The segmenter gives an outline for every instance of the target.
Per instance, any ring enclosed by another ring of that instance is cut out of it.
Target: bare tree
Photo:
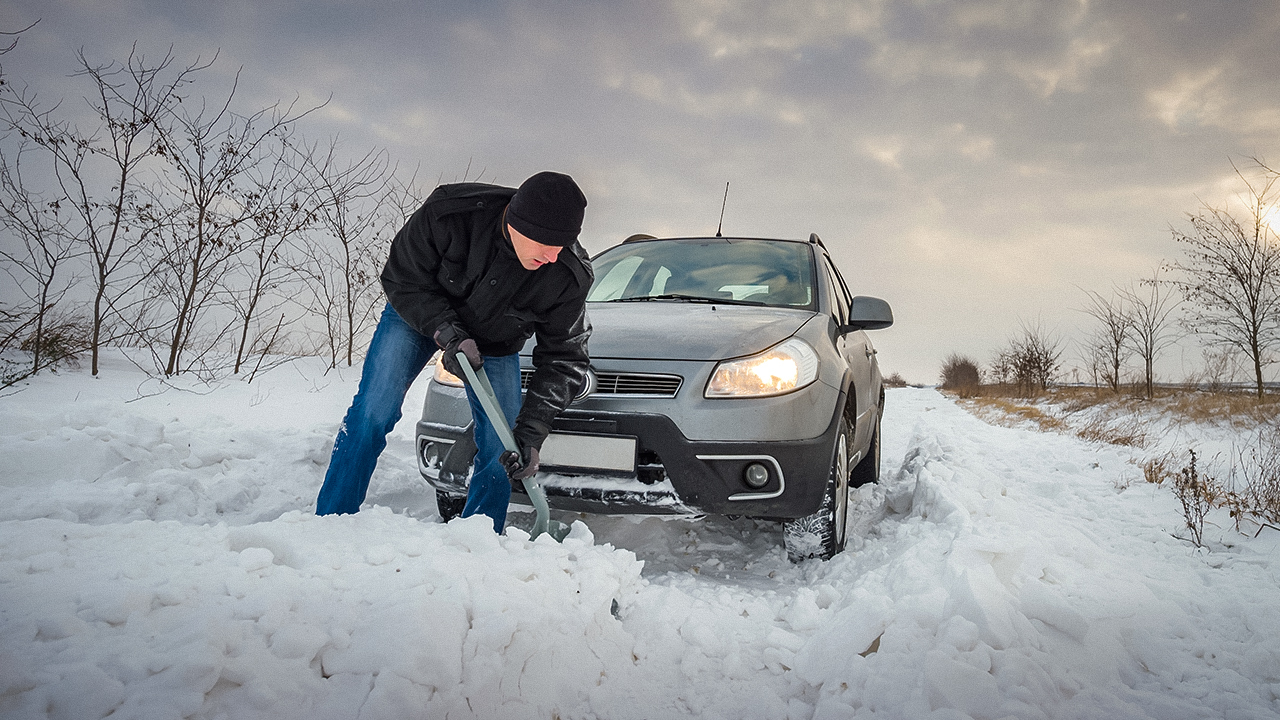
[[[1029,324],[1024,322],[1021,327],[1020,334],[1011,339],[1008,346],[998,354],[992,365],[993,373],[1016,385],[1019,393],[1024,396],[1034,396],[1045,389],[1057,380],[1061,368],[1060,361],[1062,350],[1061,340],[1047,332],[1039,323]]]
[[[163,361],[164,374],[169,377],[186,369],[184,354],[191,346],[205,311],[221,297],[222,281],[233,268],[232,260],[243,248],[243,234],[254,217],[239,197],[248,172],[271,156],[271,142],[288,137],[294,123],[311,111],[295,113],[293,106],[271,106],[242,116],[232,110],[239,79],[239,74],[223,101],[211,107],[205,102],[178,105],[158,127],[163,146],[159,151],[167,160],[176,192],[160,202],[177,201],[159,216],[167,218],[170,231],[161,236],[160,256],[165,275],[155,277],[157,289],[163,292],[172,305],[172,318],[167,335],[167,357]],[[235,321],[216,326],[189,361],[198,360],[215,347]]]
[[[98,374],[101,345],[117,338],[109,336],[111,323],[126,314],[129,295],[145,280],[142,261],[147,240],[144,224],[137,221],[139,173],[161,148],[156,120],[182,99],[181,92],[206,65],[197,62],[174,71],[172,53],[153,64],[134,49],[124,63],[95,64],[78,53],[79,75],[91,79],[94,90],[84,98],[98,125],[85,133],[60,110],[60,105],[44,108],[30,90],[8,88],[2,104],[8,126],[49,153],[57,187],[76,217],[66,225],[88,255],[93,283],[91,349],[91,373]]]
[[[1186,323],[1189,328],[1207,338],[1211,344],[1235,348],[1252,362],[1257,397],[1262,398],[1264,391],[1263,369],[1274,360],[1273,351],[1280,343],[1280,240],[1268,222],[1276,207],[1273,189],[1278,177],[1272,174],[1253,184],[1237,171],[1247,188],[1244,217],[1233,215],[1226,207],[1218,208],[1205,205],[1199,213],[1188,215],[1190,231],[1172,230],[1175,240],[1185,245],[1187,261],[1172,266],[1183,275],[1176,283],[1191,307]]]
[[[1162,268],[1157,268],[1149,278],[1145,278],[1120,292],[1131,308],[1132,332],[1130,336],[1136,354],[1143,359],[1145,372],[1145,394],[1148,399],[1153,398],[1154,372],[1154,363],[1160,353],[1177,341],[1177,335],[1173,333],[1172,315],[1180,303],[1171,291],[1169,282],[1160,278]]]
[[[0,247],[0,266],[31,303],[29,311],[17,314],[29,316],[19,327],[32,329],[22,345],[31,349],[32,357],[29,374],[34,374],[44,367],[80,350],[79,339],[50,337],[54,307],[60,302],[75,280],[66,268],[75,253],[75,245],[65,232],[64,220],[60,215],[65,198],[45,199],[27,186],[22,171],[22,160],[30,148],[23,143],[11,157],[0,153],[0,223],[16,241],[13,248]]]
[[[334,138],[324,150],[316,144],[306,155],[317,191],[317,232],[311,237],[307,252],[306,282],[309,293],[308,307],[326,323],[326,350],[333,368],[343,359],[349,367],[353,364],[357,338],[372,326],[382,294],[379,277],[391,236],[405,216],[399,213],[408,190],[395,182],[385,151],[372,151],[353,161],[345,161],[338,155],[338,144]]]
[[[1115,293],[1110,297],[1105,297],[1097,292],[1086,291],[1089,303],[1083,310],[1101,323],[1091,342],[1091,348],[1093,364],[1100,369],[1103,378],[1114,392],[1119,392],[1122,366],[1128,354],[1128,341],[1131,333],[1134,329],[1134,319],[1125,305],[1125,296],[1121,293]]]
[[[239,266],[237,273],[242,284],[229,289],[229,297],[241,324],[233,372],[238,374],[249,355],[259,351],[265,356],[279,336],[286,316],[283,312],[274,324],[260,327],[250,336],[261,312],[278,309],[283,300],[275,294],[294,277],[297,264],[289,255],[295,238],[311,226],[315,216],[313,201],[314,188],[310,187],[305,176],[306,167],[285,137],[267,161],[251,170],[248,191],[242,201],[250,216],[249,238],[238,258]]]

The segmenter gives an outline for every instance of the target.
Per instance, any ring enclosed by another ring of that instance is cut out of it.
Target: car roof
[[[773,242],[805,243],[807,241],[794,239],[736,236],[691,236],[657,237],[645,234],[637,234],[628,237],[620,244],[631,244],[640,242],[661,241],[701,240],[720,241],[738,241],[743,240]]]
[[[798,239],[737,236],[688,236],[658,237],[643,233],[631,235],[618,244],[605,249],[596,254],[597,256],[616,247],[644,242],[691,241],[703,240],[732,242],[745,240],[750,241],[776,242],[802,244],[813,246],[819,254],[829,256],[830,254],[825,245],[816,233],[811,233],[807,241]]]

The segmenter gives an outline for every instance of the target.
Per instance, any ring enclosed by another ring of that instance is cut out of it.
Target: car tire
[[[468,499],[466,495],[451,495],[437,489],[435,492],[438,511],[441,518],[442,522],[447,522],[461,515]]]
[[[818,511],[808,516],[785,522],[783,528],[783,537],[789,560],[796,562],[811,558],[827,560],[844,549],[846,537],[850,473],[849,462],[853,428],[847,417],[842,414],[823,501]]]
[[[880,466],[880,449],[881,427],[880,419],[878,417],[869,446],[868,453],[853,469],[850,476],[850,487],[854,488],[878,482]]]

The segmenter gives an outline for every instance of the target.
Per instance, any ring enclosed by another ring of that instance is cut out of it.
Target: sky
[[[200,83],[212,94],[240,71],[239,97],[248,105],[328,103],[305,124],[308,135],[335,136],[356,155],[376,146],[427,184],[474,178],[513,186],[540,169],[567,172],[590,200],[581,241],[593,254],[633,234],[714,234],[724,202],[723,233],[747,237],[823,238],[855,293],[885,298],[894,308],[896,325],[873,335],[883,371],[934,383],[943,358],[956,351],[985,362],[1024,325],[1038,324],[1061,339],[1070,364],[1091,327],[1085,290],[1108,293],[1182,257],[1170,231],[1204,204],[1230,204],[1258,172],[1252,157],[1280,162],[1280,5],[1268,0],[1065,2],[672,0],[668,2],[236,2],[133,0],[0,0],[0,29],[14,30],[40,20],[2,60],[8,80],[29,83],[47,97],[76,97],[75,52],[105,61],[124,59],[132,47],[157,58],[171,47],[179,60],[218,58]],[[1180,380],[1201,358],[1195,344],[1183,343],[1160,366],[1167,380]]]

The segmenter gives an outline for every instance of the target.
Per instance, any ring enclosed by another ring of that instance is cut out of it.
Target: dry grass
[[[1226,475],[1212,475],[1197,467],[1196,452],[1190,448],[1151,457],[1141,464],[1145,481],[1169,487],[1179,499],[1191,542],[1203,546],[1202,530],[1208,511],[1215,507],[1228,509],[1238,531],[1243,532],[1241,523],[1247,521],[1260,528],[1280,526],[1280,397],[1272,395],[1260,400],[1249,394],[1160,388],[1152,400],[1133,393],[1114,393],[1109,390],[1077,387],[1049,389],[1034,399],[1010,397],[1003,389],[984,385],[976,396],[959,398],[959,403],[985,422],[1010,427],[1033,426],[1040,430],[1073,435],[1091,441],[1141,448],[1152,445],[1151,428],[1165,424],[1213,424],[1254,435],[1254,441],[1236,449],[1225,467]]]
[[[1144,478],[1148,483],[1157,484],[1162,484],[1167,480],[1173,477],[1176,472],[1170,469],[1173,462],[1171,455],[1165,455],[1157,457],[1150,458],[1142,464]]]
[[[982,420],[990,423],[1008,427],[1019,427],[1029,422],[1034,424],[1042,431],[1064,432],[1070,430],[1064,422],[1034,406],[1019,403],[1009,399],[985,396],[967,396],[960,394],[961,404]]]
[[[1117,394],[1106,388],[1078,387],[1053,387],[1032,398],[1018,398],[1014,386],[984,385],[964,397],[972,397],[979,403],[997,406],[1034,407],[1031,403],[1055,405],[1067,416],[1100,406],[1114,414],[1133,415],[1143,411],[1167,414],[1176,424],[1205,423],[1228,424],[1239,429],[1248,429],[1263,424],[1280,422],[1280,395],[1270,394],[1260,400],[1252,394],[1240,392],[1214,392],[1165,386],[1156,388],[1155,397],[1148,399],[1140,395],[1142,388],[1124,388]]]
[[[1086,422],[1080,427],[1073,429],[1076,435],[1086,440],[1124,446],[1141,448],[1147,446],[1149,438],[1145,423],[1137,416],[1127,416],[1114,419],[1095,418]]]
[[[1280,418],[1280,397],[1269,395],[1260,400],[1256,396],[1240,393],[1187,392],[1169,397],[1167,407],[1174,417],[1186,422],[1226,422],[1239,427],[1254,427],[1261,423],[1272,423]]]
[[[989,423],[1009,427],[1018,427],[1028,423],[1034,424],[1039,430],[1071,434],[1086,440],[1135,447],[1144,447],[1149,440],[1140,417],[1125,414],[1120,419],[1096,417],[1077,423],[1072,423],[1046,412],[1040,407],[1005,398],[985,396],[961,398],[961,404],[978,417]],[[1068,416],[1088,407],[1072,404]]]

